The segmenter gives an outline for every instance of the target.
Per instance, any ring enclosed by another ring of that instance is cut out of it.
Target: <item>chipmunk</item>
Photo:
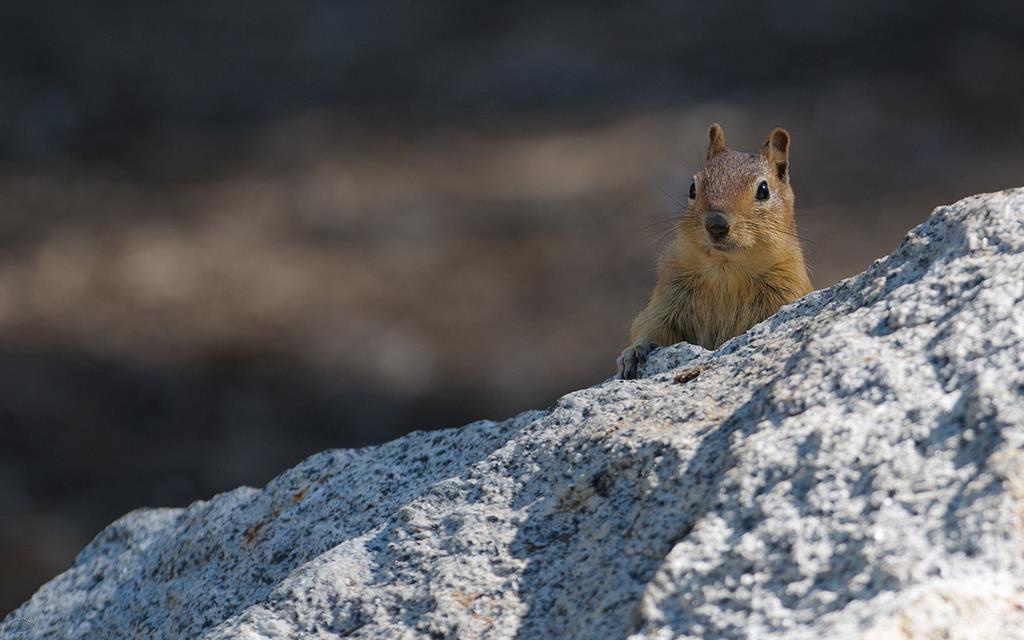
[[[727,149],[723,128],[716,122],[709,127],[709,141],[704,168],[695,175],[690,186],[688,205],[677,223],[675,240],[660,260],[657,285],[647,306],[635,317],[630,330],[630,344],[618,358],[618,376],[624,379],[636,378],[652,349],[684,341],[713,350],[812,290],[794,221],[794,195],[790,186],[789,155],[790,136],[784,128],[772,129],[759,152],[743,153]]]

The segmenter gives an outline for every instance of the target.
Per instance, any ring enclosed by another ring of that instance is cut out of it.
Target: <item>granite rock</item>
[[[938,209],[892,253],[855,278],[807,296],[713,352],[681,344],[654,352],[640,381],[614,380],[564,396],[550,409],[443,431],[414,433],[380,447],[319,453],[259,489],[242,488],[181,509],[138,510],[113,523],[83,550],[70,569],[47,584],[0,625],[2,640],[141,638],[580,638],[1024,638],[1024,188],[972,197]]]

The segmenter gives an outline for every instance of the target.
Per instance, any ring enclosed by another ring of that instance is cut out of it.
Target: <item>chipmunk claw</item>
[[[617,377],[626,380],[639,378],[640,372],[643,366],[646,362],[650,353],[658,347],[657,344],[646,339],[642,339],[628,347],[621,353],[617,360]]]

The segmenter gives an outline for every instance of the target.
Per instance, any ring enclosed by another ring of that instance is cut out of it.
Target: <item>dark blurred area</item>
[[[1024,185],[1024,2],[784,2],[480,3],[457,0],[152,3],[3,2],[0,22],[0,616],[24,600],[116,516],[143,506],[180,506],[242,484],[259,485],[319,449],[377,444],[413,429],[443,428],[548,405],[561,394],[610,376],[630,322],[653,287],[655,261],[705,148],[707,124],[720,121],[733,148],[753,150],[774,125],[790,129],[798,217],[817,288],[855,274],[892,249],[934,207],[973,193]]]

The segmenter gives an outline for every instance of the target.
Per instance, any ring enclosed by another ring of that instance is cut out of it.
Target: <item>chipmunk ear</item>
[[[706,159],[709,160],[714,156],[726,149],[724,131],[718,123],[714,123],[710,125],[708,134],[709,136],[709,144]]]
[[[785,129],[779,128],[775,128],[768,135],[762,149],[762,154],[768,161],[772,169],[776,176],[780,181],[787,182],[789,175],[789,165],[788,154],[790,138],[789,134]]]

